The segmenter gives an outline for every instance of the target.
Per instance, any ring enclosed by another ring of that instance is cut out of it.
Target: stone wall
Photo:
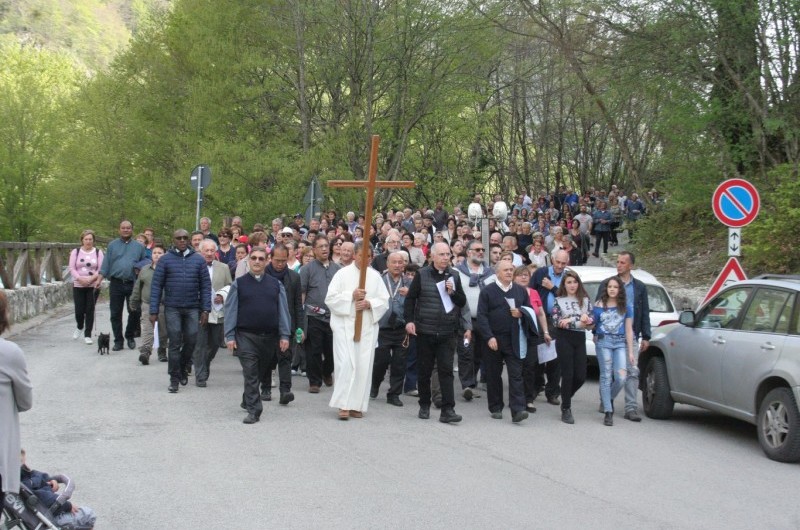
[[[3,290],[9,301],[9,310],[12,323],[18,323],[67,303],[71,304],[73,299],[72,294],[73,283],[60,281],[44,284],[40,286],[33,286],[23,287],[12,290]]]

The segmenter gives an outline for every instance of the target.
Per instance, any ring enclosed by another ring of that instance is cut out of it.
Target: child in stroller
[[[92,530],[95,524],[96,516],[93,510],[87,507],[79,507],[70,501],[74,486],[71,480],[63,475],[50,476],[46,473],[31,469],[26,464],[25,450],[21,450],[21,481],[22,485],[19,496],[6,492],[3,501],[3,512],[7,519],[5,523],[0,526],[0,530],[10,529],[15,527],[30,530],[48,529],[55,530]]]

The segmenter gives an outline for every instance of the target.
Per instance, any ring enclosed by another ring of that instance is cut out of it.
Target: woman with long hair
[[[597,358],[600,370],[600,388],[601,406],[604,413],[604,425],[613,426],[613,400],[624,386],[627,375],[627,362],[635,363],[635,344],[633,330],[633,305],[627,302],[624,284],[619,275],[608,279],[601,287],[599,299],[593,310],[593,318],[596,323],[593,338],[596,344]]]
[[[594,324],[592,316],[593,306],[578,274],[572,270],[566,269],[558,289],[551,316],[555,326],[556,351],[561,371],[561,421],[568,424],[575,424],[571,409],[571,399],[584,383],[586,378],[587,359],[585,339],[585,331],[592,328]]]

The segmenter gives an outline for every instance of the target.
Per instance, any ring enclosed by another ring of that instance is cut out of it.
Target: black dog
[[[99,333],[97,342],[98,344],[98,351],[101,355],[105,354],[109,354],[110,338],[110,333]]]

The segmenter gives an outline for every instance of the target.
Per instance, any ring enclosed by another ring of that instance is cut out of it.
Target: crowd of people
[[[586,379],[586,330],[593,332],[601,371],[599,407],[605,425],[613,425],[614,398],[625,388],[625,419],[638,422],[638,353],[647,348],[650,334],[646,289],[630,272],[636,260],[630,251],[618,253],[617,272],[601,285],[596,301],[589,298],[577,273],[569,268],[616,245],[619,231],[626,228],[631,236],[646,207],[634,192],[628,198],[614,186],[608,192],[591,190],[580,196],[568,188],[533,199],[523,190],[508,205],[499,194],[486,202],[477,194],[465,210],[456,205],[449,213],[440,200],[431,209],[392,209],[376,214],[369,225],[361,214],[331,210],[307,221],[299,213],[285,223],[283,217],[246,229],[241,217],[229,218],[215,234],[210,218],[201,219],[198,231],[175,230],[168,241],[149,227],[136,234],[129,219],[119,223],[119,235],[104,252],[95,246],[95,232],[85,229],[70,257],[76,325],[73,337],[91,344],[96,304],[103,281],[108,280],[112,351],[138,348],[140,364],[149,365],[153,353],[168,366],[168,393],[177,393],[193,373],[196,387],[205,388],[211,379],[211,365],[220,347],[237,356],[242,367],[244,424],[257,423],[275,387],[281,406],[294,402],[293,376],[306,376],[308,394],[320,394],[324,387],[332,387],[330,402],[339,419],[362,418],[388,376],[386,402],[401,408],[404,395],[418,398],[418,418],[429,419],[432,405],[440,410],[439,422],[461,422],[456,406],[454,357],[463,400],[470,401],[485,394],[490,417],[502,420],[505,404],[502,377],[503,366],[508,374],[508,405],[511,421],[518,424],[536,411],[535,400],[543,392],[547,403],[560,407],[562,421],[572,425],[571,400]],[[15,425],[17,413],[31,406],[24,392],[9,393],[7,387],[27,382],[21,351],[6,341],[1,341],[0,386],[3,428]],[[18,443],[4,448],[0,471],[11,489],[17,487],[7,455],[20,449]]]

